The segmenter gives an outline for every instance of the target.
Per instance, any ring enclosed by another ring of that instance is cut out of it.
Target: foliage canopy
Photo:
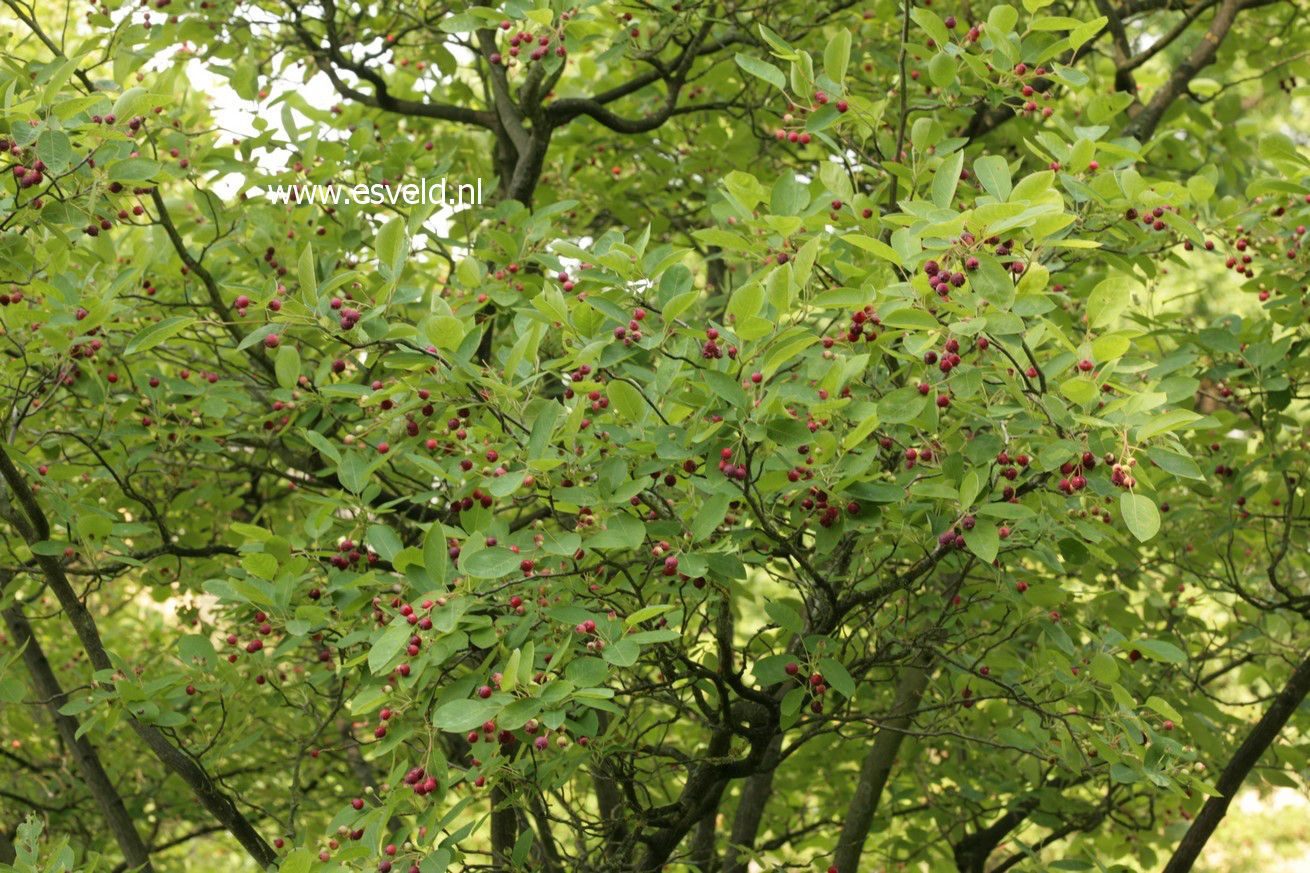
[[[0,310],[5,426],[0,489],[0,870],[563,871],[928,870],[1188,870],[1240,785],[1303,786],[1307,763],[1307,257],[1310,175],[1304,131],[1281,127],[1304,102],[1306,25],[1288,0],[896,2],[413,3],[169,0],[69,8],[3,0],[0,52]],[[452,212],[385,193],[439,181],[482,184],[487,202]],[[274,199],[278,186],[379,186],[382,204]],[[254,135],[231,136],[203,81],[258,109]]]

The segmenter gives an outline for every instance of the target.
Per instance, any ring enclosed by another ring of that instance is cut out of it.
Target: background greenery
[[[1307,853],[1303,804],[1307,762],[1307,323],[1305,225],[1310,223],[1303,4],[1286,0],[911,2],[396,3],[161,1],[68,6],[2,0],[0,234],[4,447],[0,455],[0,870],[629,870],[1157,870],[1295,870]],[[283,205],[262,196],[272,185],[440,180],[485,182],[486,204],[454,213],[409,205]],[[255,119],[242,133],[224,129],[240,107]]]

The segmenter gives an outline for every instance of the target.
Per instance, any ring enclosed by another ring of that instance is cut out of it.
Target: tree
[[[70,11],[7,0],[0,231],[6,437],[1,456],[1,869],[127,869],[744,871],[748,869],[1191,869],[1236,789],[1302,783],[1308,678],[1306,218],[1310,205],[1305,133],[1274,124],[1293,115],[1306,66],[1294,4],[1259,0],[935,6],[929,3],[390,4],[179,2]],[[231,136],[195,83],[220,79],[259,113],[254,136]],[[404,191],[486,180],[487,202],[446,212]],[[320,84],[341,102],[313,105]]]

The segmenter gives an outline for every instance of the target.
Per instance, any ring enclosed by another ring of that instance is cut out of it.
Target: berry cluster
[[[811,696],[810,707],[812,712],[819,714],[824,711],[823,698],[828,688],[822,673],[814,672],[806,678],[800,680]],[[790,661],[783,669],[788,676],[796,677],[799,672],[799,664]]]
[[[745,481],[748,477],[748,468],[744,465],[733,463],[734,452],[729,448],[723,448],[720,453],[719,470],[727,477]]]
[[[540,61],[552,52],[551,44],[557,42],[553,50],[554,54],[561,58],[567,57],[568,52],[564,44],[565,36],[562,27],[537,36],[523,30],[510,35],[505,54],[494,52],[489,55],[489,62],[496,66],[509,66],[515,63],[514,59],[519,58],[522,52],[530,47],[528,57],[530,61]],[[504,19],[500,24],[500,31],[507,32],[513,28],[512,22]],[[571,12],[563,12],[561,16],[561,23],[569,21]],[[634,30],[632,34],[635,38],[639,34]]]
[[[622,341],[625,346],[630,346],[643,338],[640,329],[640,323],[646,316],[646,311],[641,308],[637,308],[634,313],[626,328],[622,326],[615,327],[613,333],[616,339]],[[565,283],[567,291],[570,283]]]
[[[703,359],[721,359],[725,351],[717,342],[720,336],[719,330],[711,327],[705,331],[706,339],[701,348],[701,354]],[[725,349],[729,359],[735,359],[738,352],[737,347],[730,345]]]

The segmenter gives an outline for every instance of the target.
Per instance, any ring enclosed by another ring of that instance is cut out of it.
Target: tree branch
[[[1225,815],[1231,800],[1265,752],[1274,741],[1292,714],[1310,692],[1310,652],[1296,669],[1283,689],[1229,760],[1216,783],[1219,796],[1209,797],[1161,873],[1185,873],[1190,870],[1210,837]]]
[[[262,869],[278,860],[275,852],[241,814],[230,797],[220,789],[200,763],[180,750],[155,726],[141,722],[129,714],[128,719],[131,726],[161,762],[184,780],[204,806],[236,839]],[[92,666],[98,671],[114,671],[114,666],[105,649],[94,619],[69,582],[58,559],[52,556],[36,554],[35,560],[73,627]],[[6,517],[29,546],[49,538],[50,524],[6,449],[0,449],[0,474],[9,493],[0,495],[0,501],[9,505],[9,495],[17,495],[24,512],[6,511]]]
[[[666,97],[661,109],[642,119],[625,119],[604,108],[604,102],[609,102],[627,92],[620,89],[631,87],[632,92],[638,89],[630,84],[600,96],[607,98],[603,101],[599,98],[569,98],[558,100],[545,109],[545,117],[554,125],[564,124],[580,115],[587,115],[615,132],[630,134],[641,133],[656,129],[676,113],[679,94],[693,63],[701,53],[714,22],[708,19],[703,22],[699,31],[678,57],[668,75],[661,76],[666,84]],[[705,47],[711,52],[739,39],[734,31],[730,31]],[[695,111],[711,108],[708,104],[683,111]]]
[[[212,307],[228,332],[239,346],[244,337],[222,297],[217,282],[204,266],[189,252],[184,241],[175,226],[157,187],[152,187],[150,193],[158,214],[159,222],[164,229],[179,257],[190,271],[195,273],[205,287]],[[271,376],[275,376],[275,366],[261,347],[256,345],[248,349],[251,359]]]
[[[509,871],[511,867],[511,858],[518,834],[518,818],[508,792],[503,785],[497,784],[493,789],[490,796],[491,812],[491,820],[490,831],[492,847],[492,868],[497,871]]]
[[[86,785],[100,809],[110,832],[119,846],[129,867],[142,869],[142,873],[153,873],[153,867],[147,850],[118,792],[104,768],[97,750],[85,735],[78,736],[79,724],[75,717],[61,714],[59,710],[68,702],[68,697],[54,673],[19,604],[15,603],[3,610],[4,621],[16,647],[22,650],[22,656],[33,683],[33,689],[46,703],[61,739],[71,751],[77,769],[76,774]],[[9,582],[7,578],[2,580],[1,589]]]
[[[858,870],[860,857],[877,809],[905,734],[927,686],[929,677],[930,657],[926,652],[919,652],[913,661],[902,668],[892,706],[862,764],[859,780],[851,800],[835,853],[834,865],[840,873],[853,873]]]
[[[1134,137],[1140,141],[1145,141],[1151,138],[1164,115],[1176,99],[1185,93],[1190,82],[1202,69],[1213,61],[1221,44],[1231,28],[1243,4],[1242,0],[1224,0],[1211,24],[1194,50],[1173,72],[1167,82],[1157,90],[1146,107],[1133,118],[1124,129],[1124,135]]]
[[[325,50],[310,31],[304,27],[300,8],[292,6],[296,19],[291,25],[303,45],[318,62],[319,66],[339,93],[364,105],[404,115],[456,122],[495,129],[495,117],[492,113],[449,104],[429,103],[394,97],[389,93],[384,77],[364,64],[358,63],[347,57],[342,50],[335,26],[336,8],[334,0],[324,0],[323,6],[326,17],[323,22],[329,45]],[[337,68],[348,70],[374,87],[374,94],[370,95],[348,85],[341,78]]]

